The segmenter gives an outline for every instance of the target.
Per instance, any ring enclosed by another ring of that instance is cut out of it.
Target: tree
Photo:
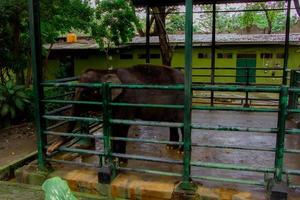
[[[167,32],[172,34],[183,32],[185,29],[185,16],[180,14],[171,14],[167,19],[166,28]]]
[[[0,0],[0,10],[1,14],[0,21],[0,46],[2,47],[0,50],[0,66],[1,64],[0,77],[1,81],[5,81],[10,75],[11,70],[15,75],[17,84],[24,84],[25,80],[24,73],[24,69],[28,66],[28,73],[30,70],[30,48],[28,22],[27,0]],[[87,32],[90,25],[89,22],[92,16],[92,10],[88,3],[78,0],[54,0],[50,1],[46,0],[41,0],[41,20],[42,38],[43,42],[52,44],[59,35],[64,34],[75,29],[76,30]],[[48,52],[44,50],[44,54],[47,60],[51,47]]]
[[[135,14],[134,9],[129,0],[102,0],[96,2],[95,17],[92,22],[91,31],[92,36],[96,41],[99,45],[100,49],[105,51],[106,55],[107,65],[109,65],[109,49],[114,46],[118,46],[119,45],[130,41],[135,35],[136,30],[140,28],[138,19]]]
[[[246,28],[248,31],[251,27],[256,26],[261,29],[264,29],[266,33],[270,34],[275,32],[279,32],[285,29],[285,27],[286,15],[284,10],[279,10],[285,8],[284,2],[266,2],[264,3],[249,3],[246,5],[246,9],[252,10],[256,10],[257,9],[262,10],[262,12],[245,12],[239,16],[239,22],[242,28]],[[291,21],[291,24],[295,24],[297,20],[294,16]],[[276,10],[271,10],[274,9]]]

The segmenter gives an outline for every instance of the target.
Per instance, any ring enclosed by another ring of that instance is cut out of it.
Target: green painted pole
[[[215,62],[216,44],[216,5],[214,2],[213,7],[212,24],[212,39],[211,56],[211,84],[214,85],[215,83]],[[210,105],[213,106],[214,106],[214,91],[211,91],[211,101]]]
[[[275,163],[275,169],[274,178],[276,182],[281,182],[282,180],[283,171],[284,159],[284,149],[286,121],[287,114],[288,98],[288,87],[286,86],[282,86],[280,93],[279,107],[278,118],[278,125],[277,123],[278,131],[276,140],[276,144]]]
[[[184,101],[184,153],[183,164],[184,162],[183,171],[183,178],[181,188],[187,190],[193,190],[192,186],[190,182],[191,168],[190,164],[191,160],[191,118],[192,112],[191,114],[192,106],[192,59],[193,37],[193,0],[186,0],[185,3],[186,8],[185,25],[185,71],[184,94],[185,94]]]
[[[284,54],[284,58],[283,75],[282,84],[285,85],[287,85],[287,81],[288,71],[287,73],[288,67],[289,50],[290,30],[290,22],[291,4],[291,0],[287,0],[287,5],[286,24],[285,39]]]
[[[115,166],[113,160],[112,153],[111,134],[111,122],[110,124],[111,116],[111,111],[110,107],[111,97],[110,83],[103,83],[102,89],[103,107],[103,129],[104,143],[104,147],[105,157],[108,163],[106,164],[110,167],[112,167],[112,173],[111,180],[115,177],[116,173]],[[100,158],[100,163],[101,161],[101,156]],[[101,162],[100,165],[101,167]]]
[[[38,165],[40,170],[45,170],[47,169],[46,165],[45,152],[44,146],[47,144],[47,137],[43,134],[43,130],[45,126],[45,122],[42,117],[44,109],[43,103],[40,100],[44,97],[43,93],[43,89],[40,84],[42,80],[43,75],[42,74],[42,54],[41,56],[42,48],[41,38],[40,25],[40,11],[39,0],[29,0],[28,3],[29,10],[29,14],[31,46],[32,70],[33,81],[34,97],[35,110],[34,111],[35,117],[36,135],[37,139],[38,159]]]

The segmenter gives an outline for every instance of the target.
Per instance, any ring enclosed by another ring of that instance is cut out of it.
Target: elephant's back
[[[184,82],[184,77],[182,73],[182,72],[167,66],[158,65],[144,64],[139,64],[141,65],[136,65],[130,68],[124,69],[119,69],[118,71],[118,75],[121,79],[125,80],[121,82],[127,83],[148,84],[166,85],[170,85],[182,83]]]

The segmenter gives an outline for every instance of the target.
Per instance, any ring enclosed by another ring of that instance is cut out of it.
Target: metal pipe
[[[180,160],[167,159],[154,157],[148,156],[131,155],[127,154],[113,153],[112,154],[113,157],[129,159],[136,160],[144,161],[155,162],[165,163],[174,164],[178,164],[180,165],[184,163]]]
[[[284,54],[283,77],[282,83],[283,85],[287,85],[287,71],[288,67],[289,49],[290,31],[290,22],[291,4],[291,0],[287,0],[288,5],[287,6],[286,23],[285,41]]]
[[[146,63],[150,63],[150,9],[149,5],[147,5],[146,10]]]
[[[246,91],[251,92],[260,92],[275,93],[279,93],[280,91],[280,87],[266,87],[248,86],[244,86],[234,85],[228,86],[210,85],[195,85],[197,86],[192,86],[192,88],[193,90],[208,91],[212,90],[217,91],[226,91],[231,92],[229,91],[244,92]]]
[[[116,107],[116,106],[125,107],[134,107],[151,108],[165,108],[180,109],[184,109],[184,106],[182,105],[177,105],[161,104],[142,104],[128,103],[124,103],[120,102],[116,103],[117,102],[113,102],[111,103],[110,104],[110,105]]]
[[[198,106],[196,105],[191,107],[193,108],[191,109],[196,110],[211,110],[228,111],[239,111],[256,112],[278,112],[278,109],[268,108],[254,108],[248,107],[250,108],[245,107],[241,107],[223,106],[213,106],[215,107],[207,106]]]
[[[47,170],[47,166],[45,158],[45,149],[43,148],[47,143],[47,137],[41,133],[45,127],[45,121],[42,117],[44,110],[44,105],[40,100],[44,98],[43,90],[40,84],[42,81],[43,74],[42,71],[42,54],[41,56],[42,48],[41,36],[40,21],[40,7],[39,0],[28,0],[29,16],[30,35],[31,43],[31,56],[32,60],[31,60],[33,80],[34,98],[35,110],[34,108],[35,114],[36,135],[37,139],[38,159],[38,166],[40,170]]]
[[[208,130],[225,131],[235,131],[250,132],[254,132],[271,133],[277,133],[277,128],[268,128],[250,127],[228,127],[219,125],[217,126],[205,126],[200,124],[192,123],[191,126],[193,129]]]
[[[232,170],[247,171],[256,172],[271,173],[275,172],[275,169],[273,168],[261,167],[245,166],[234,164],[215,163],[214,163],[198,161],[193,161],[192,160],[191,165],[195,167],[210,168],[217,169]]]
[[[94,101],[81,101],[75,100],[77,101],[71,100],[42,100],[42,102],[46,103],[50,103],[65,104],[76,104],[83,105],[81,104],[86,105],[102,105],[102,102]]]
[[[180,186],[183,189],[188,190],[192,190],[193,188],[190,182],[191,168],[190,164],[191,158],[191,130],[192,106],[192,92],[193,94],[192,87],[192,60],[193,38],[193,0],[185,0],[186,15],[185,16],[185,71],[184,75],[185,79],[184,86],[184,128],[184,135],[183,139],[184,143],[183,150],[184,148],[183,165],[183,171],[182,182]]]
[[[110,123],[115,124],[119,124],[134,125],[151,126],[163,127],[167,127],[182,128],[184,126],[183,123],[171,122],[167,122],[151,121],[133,120],[114,119],[113,119],[112,120],[111,118]]]
[[[213,7],[212,24],[212,39],[211,56],[211,84],[214,85],[215,83],[215,61],[216,41],[216,5],[214,2]],[[213,106],[214,106],[214,91],[211,91],[211,101],[210,105]]]
[[[182,90],[184,89],[184,85],[180,84],[174,85],[150,85],[134,84],[111,84],[110,87],[113,88],[119,88],[136,89],[149,89],[166,90]]]
[[[66,82],[67,82],[79,80],[80,76],[75,76],[77,77],[70,77],[58,79],[47,81],[44,82],[47,83],[56,83],[61,82],[59,83]]]
[[[153,170],[145,169],[130,168],[128,167],[117,167],[118,170],[123,171],[128,171],[135,172],[144,173],[157,175],[164,176],[181,177],[182,175],[183,174],[171,172],[165,172]]]
[[[249,185],[264,186],[265,186],[265,185],[264,181],[257,181],[241,179],[224,178],[219,177],[205,176],[191,176],[191,178],[196,179],[211,181],[219,182],[223,182],[236,183]]]
[[[96,122],[103,122],[103,120],[95,117],[94,118],[88,117],[79,117],[69,116],[65,116],[49,115],[44,115],[42,116],[44,119],[57,121],[58,120],[75,121],[79,121]]]
[[[280,96],[279,105],[278,120],[277,127],[278,131],[276,141],[275,165],[275,169],[274,177],[276,182],[282,182],[284,155],[284,147],[285,137],[286,119],[287,115],[288,97],[288,87],[284,85],[281,89]]]

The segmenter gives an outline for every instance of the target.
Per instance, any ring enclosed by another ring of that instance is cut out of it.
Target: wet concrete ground
[[[248,127],[269,128],[277,128],[277,113],[264,113],[221,111],[193,111],[193,123],[198,123],[207,126],[215,126],[219,125],[226,126]],[[197,161],[232,164],[260,167],[274,167],[274,152],[266,152],[242,150],[220,149],[205,148],[193,147],[192,152],[192,160]],[[276,134],[261,133],[217,131],[192,130],[192,143],[196,143],[214,145],[222,145],[257,148],[275,148]],[[164,145],[133,143],[129,143],[126,153],[176,159],[180,160],[183,157],[175,151],[166,149]],[[207,169],[192,167],[192,176],[209,176],[229,178],[236,178],[246,180],[264,180],[264,174],[262,173],[225,170]],[[135,137],[147,139],[164,140],[168,140],[169,135],[168,128],[144,127],[139,127],[133,126],[129,137]],[[182,167],[177,165],[136,161],[129,161],[128,167],[134,167],[165,171],[168,172],[182,172]],[[294,169],[300,169],[300,155],[285,154],[285,168]],[[204,182],[199,180],[208,186],[225,187],[256,190],[261,192],[261,188],[255,187],[246,187],[236,184]],[[300,136],[287,135],[286,140],[286,148],[293,149],[299,149],[300,145]],[[300,185],[300,179],[297,177],[291,177],[292,183]],[[287,123],[287,127],[292,127],[293,123]]]
[[[193,111],[193,115],[192,119],[193,123],[198,123],[204,126],[217,126],[219,125],[228,127],[233,126],[240,127],[273,128],[277,128],[277,113],[263,113],[245,112],[223,111]],[[267,152],[243,150],[221,149],[192,147],[192,161],[198,161],[260,167],[274,167],[275,152]],[[222,145],[255,148],[275,148],[276,134],[264,133],[242,132],[194,130],[192,130],[192,143],[196,143],[206,145]],[[182,155],[175,150],[167,149],[165,145],[157,144],[150,144],[135,142],[128,142],[127,149],[127,154],[140,155],[178,160],[182,160]],[[257,180],[264,181],[264,173],[226,170],[207,169],[196,167],[192,167],[192,176],[209,176],[227,178],[235,178],[245,180]],[[169,140],[169,129],[156,127],[142,126],[132,126],[130,130],[129,137],[142,139],[165,140]],[[175,172],[182,173],[182,166],[178,165],[153,162],[129,160],[127,167],[142,169],[149,169],[168,172]],[[213,182],[193,179],[204,184],[204,186],[211,187],[228,188],[254,192],[254,199],[265,199],[263,187],[251,186],[222,182]],[[285,168],[292,169],[300,169],[300,155],[292,154],[285,154]],[[294,135],[287,135],[285,145],[289,149],[300,149],[300,136]],[[300,191],[294,190],[290,190],[290,199],[298,199],[300,196]],[[300,185],[300,177],[296,177],[290,176],[291,183],[294,185]],[[293,128],[293,123],[287,122],[287,128]],[[96,158],[93,162],[98,162]]]

